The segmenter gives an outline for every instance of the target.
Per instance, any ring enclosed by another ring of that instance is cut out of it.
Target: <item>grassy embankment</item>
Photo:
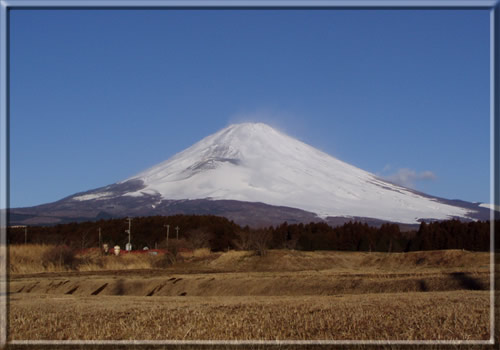
[[[137,255],[103,257],[95,253],[65,257],[54,253],[52,246],[11,246],[10,251],[10,339],[116,339],[295,340],[327,339],[340,340],[436,340],[468,340],[489,338],[489,254],[454,250],[404,253],[312,252],[285,250],[271,250],[264,258],[247,251],[232,251],[213,254],[206,250],[180,255],[175,264],[161,256]]]
[[[237,271],[280,271],[329,270],[348,273],[381,271],[414,273],[420,271],[436,270],[434,271],[489,270],[489,253],[452,250],[399,253],[321,251],[310,252],[290,250],[272,250],[267,256],[261,257],[251,251],[234,251],[214,253],[205,248],[179,254],[175,257],[163,255],[137,254],[128,254],[117,257],[112,255],[101,256],[98,251],[90,251],[80,254],[67,248],[50,245],[29,245],[9,245],[9,273],[14,275],[50,272],[127,270],[138,269],[162,269],[170,267],[217,270],[222,272]]]

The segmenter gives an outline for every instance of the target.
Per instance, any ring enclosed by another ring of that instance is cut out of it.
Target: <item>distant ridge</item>
[[[335,158],[285,134],[263,123],[244,123],[231,125],[207,137],[165,161],[121,182],[70,196],[56,202],[28,208],[10,209],[10,220],[11,224],[50,224],[71,220],[95,220],[101,218],[124,216],[170,215],[179,213],[196,214],[211,214],[225,216],[240,224],[259,225],[287,222],[306,222],[324,220],[331,222],[342,222],[353,219],[374,223],[390,221],[406,224],[417,224],[421,221],[442,220],[456,218],[463,220],[489,219],[490,210],[475,203],[438,198],[385,181],[370,173]]]

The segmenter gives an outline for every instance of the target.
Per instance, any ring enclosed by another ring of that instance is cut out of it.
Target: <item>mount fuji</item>
[[[490,210],[475,203],[434,197],[384,180],[368,172],[348,164],[289,136],[263,123],[245,123],[231,125],[205,138],[169,159],[126,180],[100,188],[72,195],[56,202],[28,208],[9,209],[10,224],[50,224],[70,221],[93,220],[110,217],[185,214],[209,214],[225,216],[237,223],[255,226],[271,224],[319,221],[324,220],[329,223],[342,223],[353,219],[372,223],[393,222],[404,224],[417,224],[421,221],[442,220],[456,218],[463,220],[489,220]]]

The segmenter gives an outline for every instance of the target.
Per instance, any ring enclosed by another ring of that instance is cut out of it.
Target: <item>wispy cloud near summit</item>
[[[415,188],[417,182],[422,181],[431,181],[436,179],[437,177],[433,172],[428,170],[419,172],[408,168],[400,168],[394,173],[387,175],[379,175],[383,178],[394,183],[407,187],[411,188]],[[391,169],[390,165],[384,166],[383,172],[387,172]]]

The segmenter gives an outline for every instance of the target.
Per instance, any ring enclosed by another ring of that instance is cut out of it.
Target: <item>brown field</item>
[[[63,265],[62,260],[47,261],[49,246],[13,246],[9,252],[9,340],[323,340],[489,340],[490,336],[489,254],[456,250],[403,253],[305,252],[289,250],[270,251],[263,258],[245,250],[214,253],[204,250],[186,253],[173,263],[160,256],[102,256],[97,255],[78,256]]]

